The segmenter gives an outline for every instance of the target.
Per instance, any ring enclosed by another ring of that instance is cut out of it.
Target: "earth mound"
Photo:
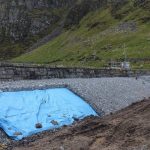
[[[72,126],[66,127],[65,125],[62,129],[55,131],[50,131],[44,132],[22,140],[23,141],[16,142],[11,143],[8,149],[19,150],[58,150],[135,150],[150,150],[150,120],[149,115],[150,117],[150,99],[146,99],[140,102],[135,103],[128,107],[113,114],[111,114],[102,118],[96,117],[91,116],[80,121],[75,122]]]

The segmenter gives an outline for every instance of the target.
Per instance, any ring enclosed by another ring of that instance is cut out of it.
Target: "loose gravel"
[[[28,80],[18,81],[4,82],[0,81],[0,90],[3,91],[8,91],[29,90],[40,89],[51,88],[66,87],[68,88],[84,99],[94,107],[98,113],[104,112],[105,114],[109,114],[110,112],[114,112],[129,105],[134,102],[136,102],[139,100],[150,97],[150,77],[149,77],[144,76],[137,79],[133,78],[118,78],[120,77],[112,78],[101,78],[79,79],[60,79],[38,80]]]

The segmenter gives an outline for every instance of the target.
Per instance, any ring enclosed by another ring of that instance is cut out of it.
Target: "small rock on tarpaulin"
[[[59,125],[57,121],[53,120],[50,122],[54,125]]]
[[[42,128],[42,124],[41,123],[37,123],[35,126],[37,129]]]

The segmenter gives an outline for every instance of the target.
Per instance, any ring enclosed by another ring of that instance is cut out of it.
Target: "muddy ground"
[[[0,145],[0,149],[5,148],[13,150],[150,150],[150,99],[148,100],[144,100],[140,102],[132,104],[132,105],[116,113],[106,116],[102,118],[96,117],[89,117],[81,121],[77,122],[73,125],[69,127],[64,127],[61,129],[54,132],[50,131],[44,132],[25,139],[19,142],[11,142],[10,146]]]

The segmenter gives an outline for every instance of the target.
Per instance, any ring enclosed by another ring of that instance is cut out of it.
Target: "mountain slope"
[[[107,6],[103,5],[95,11],[91,10],[84,15],[86,16],[80,18],[79,23],[73,23],[77,25],[67,27],[62,34],[53,40],[29,53],[26,54],[13,60],[15,62],[23,62],[42,63],[46,63],[54,65],[75,66],[87,66],[98,67],[105,66],[111,60],[116,60],[120,61],[124,60],[124,51],[126,51],[128,59],[133,63],[135,67],[140,65],[140,67],[149,68],[150,56],[150,12],[148,8],[150,4],[148,0],[141,2],[138,0],[133,1],[129,0],[124,0],[124,1],[108,3]]]
[[[0,59],[5,59],[5,60],[19,55],[24,52],[38,40],[46,35],[50,34],[53,30],[61,21],[67,13],[69,9],[74,3],[77,0],[22,0],[0,0]]]

